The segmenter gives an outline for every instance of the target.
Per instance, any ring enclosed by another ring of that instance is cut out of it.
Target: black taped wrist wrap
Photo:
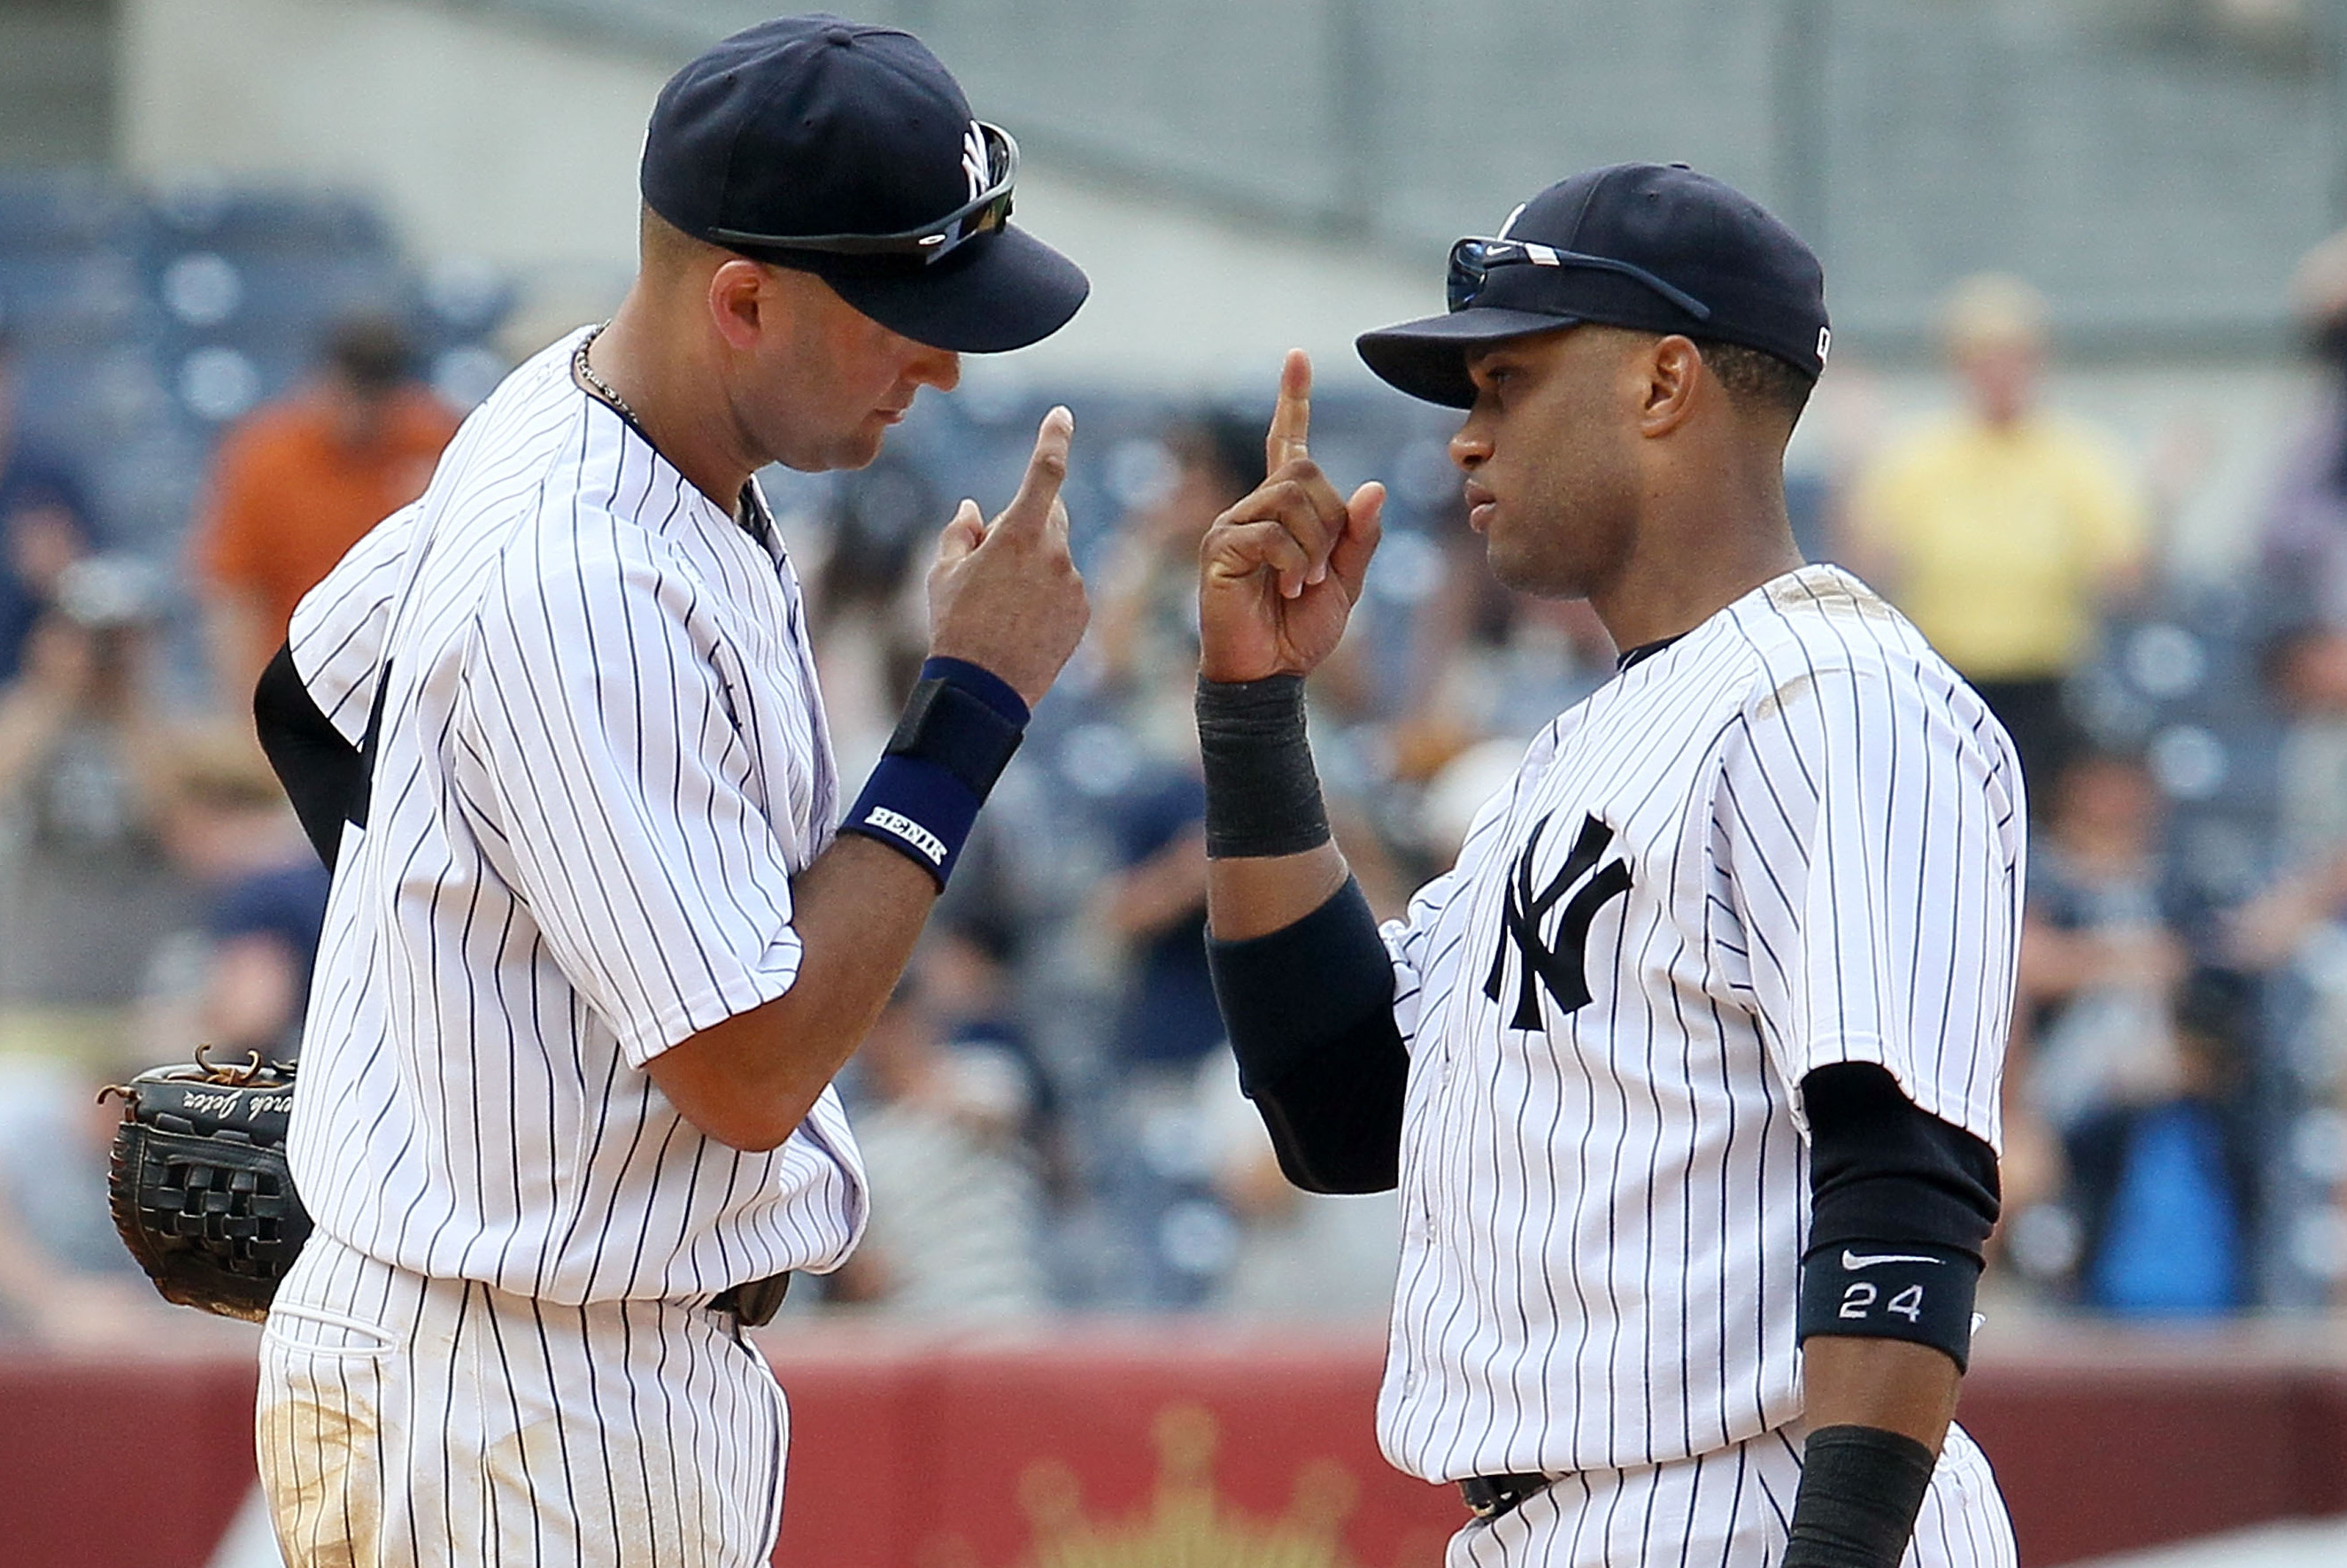
[[[1206,791],[1206,845],[1209,858],[1266,857],[1303,853],[1329,841],[1331,835],[1307,736],[1302,677],[1291,674],[1243,682],[1218,682],[1201,678],[1197,687],[1196,713]]]
[[[1922,1443],[1904,1435],[1860,1425],[1836,1425],[1815,1430],[1808,1438],[1802,1472],[1780,1568],[1897,1568],[1908,1544],[1919,1508],[1935,1469],[1934,1456]]]
[[[1854,1241],[1815,1247],[1803,1260],[1796,1333],[1801,1341],[1819,1336],[1896,1338],[1930,1346],[1948,1355],[1961,1371],[1967,1368],[1976,1289],[1982,1268],[1978,1259],[1954,1249],[1930,1244]]]

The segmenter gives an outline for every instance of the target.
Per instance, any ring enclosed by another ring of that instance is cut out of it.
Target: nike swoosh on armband
[[[1894,1263],[1924,1264],[1937,1266],[1943,1264],[1943,1259],[1912,1255],[1862,1255],[1845,1249],[1842,1255],[1842,1265],[1846,1271],[1860,1271],[1881,1264]]]

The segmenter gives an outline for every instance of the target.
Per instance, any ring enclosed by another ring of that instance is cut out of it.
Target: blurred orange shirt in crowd
[[[253,616],[248,669],[257,674],[285,638],[294,607],[358,539],[387,515],[421,495],[459,419],[440,400],[420,386],[388,393],[373,441],[354,446],[338,434],[331,411],[319,400],[298,396],[264,407],[239,425],[223,442],[215,466],[210,502],[195,538],[195,564],[210,586],[245,598]]]

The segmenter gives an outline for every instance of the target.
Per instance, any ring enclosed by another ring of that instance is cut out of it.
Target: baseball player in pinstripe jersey
[[[835,1266],[865,1222],[859,1157],[830,1083],[887,997],[984,797],[1086,620],[1057,496],[1071,429],[1063,409],[1047,415],[1020,494],[990,525],[970,502],[946,527],[929,581],[933,652],[901,726],[844,822],[797,580],[751,475],[771,460],[809,470],[862,466],[922,387],[952,388],[961,352],[1010,349],[1056,331],[1084,298],[1082,274],[1006,221],[1018,154],[1007,134],[975,121],[953,77],[909,35],[815,15],[751,28],[687,66],[660,95],[645,143],[641,274],[608,327],[574,333],[518,368],[464,425],[421,500],[376,528],[304,602],[257,700],[264,736],[335,873],[288,1151],[317,1232],[278,1294],[264,1337],[258,1435],[264,1489],[292,1564],[577,1563],[743,1568],[768,1560],[780,1515],[787,1409],[742,1326],[770,1317],[788,1271]]]
[[[1450,450],[1495,575],[1523,592],[1589,599],[1624,652],[1616,677],[1537,736],[1512,784],[1480,813],[1456,864],[1380,931],[1328,836],[1304,731],[1301,682],[1337,642],[1378,538],[1378,487],[1340,497],[1307,455],[1309,364],[1291,354],[1271,431],[1266,485],[1215,522],[1203,550],[1199,723],[1208,774],[1213,960],[1241,1070],[1294,1182],[1318,1191],[1401,1190],[1405,1230],[1378,1429],[1388,1457],[1410,1473],[1459,1485],[1472,1516],[1450,1545],[1451,1564],[2011,1567],[2014,1549],[1988,1465],[1952,1418],[1983,1245],[1997,1213],[1998,1083],[2015,965],[2025,814],[2012,746],[1979,700],[1903,620],[1849,573],[1800,561],[1786,521],[1781,454],[1829,345],[1819,266],[1800,241],[1746,197],[1683,166],[1621,165],[1564,179],[1451,254],[1449,313],[1362,337],[1368,366],[1403,392],[1467,411]]]

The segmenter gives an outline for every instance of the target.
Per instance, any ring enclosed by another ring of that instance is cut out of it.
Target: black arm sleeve
[[[1999,1211],[1998,1178],[1994,1153],[1978,1138],[1915,1107],[1886,1071],[1870,1063],[1844,1063],[1816,1071],[1802,1081],[1811,1132],[1812,1227],[1802,1266],[1796,1331],[1803,1344],[1815,1336],[1888,1337],[1920,1343],[1943,1351],[1962,1373],[1968,1366],[1975,1290],[1983,1265],[1983,1248]]]
[[[1849,1062],[1817,1069],[1801,1081],[1811,1137],[1812,1250],[1855,1241],[1925,1243],[1962,1252],[1977,1264],[1999,1214],[2001,1199],[1996,1156],[1983,1141],[1914,1106],[1887,1071],[1872,1063]]]
[[[1311,915],[1276,932],[1238,942],[1207,942],[1216,995],[1239,1066],[1243,1086],[1262,1113],[1284,1173],[1293,1184],[1310,1192],[1357,1194],[1387,1191],[1398,1184],[1399,1138],[1409,1059],[1392,1012],[1394,979],[1390,959],[1358,884],[1350,881]]]
[[[367,774],[362,752],[348,742],[319,709],[294,666],[288,646],[282,646],[260,679],[254,696],[254,718],[261,743],[306,833],[323,863],[333,869],[344,824],[364,818]]]

